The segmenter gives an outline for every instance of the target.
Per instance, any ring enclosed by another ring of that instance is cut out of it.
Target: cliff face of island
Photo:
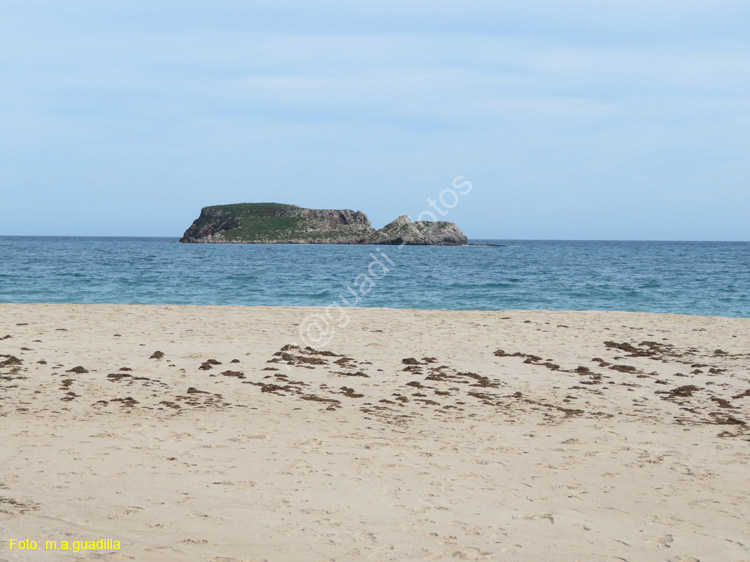
[[[187,243],[283,243],[306,244],[374,244],[389,245],[396,244],[419,245],[459,245],[467,243],[467,238],[455,224],[441,221],[433,222],[423,221],[411,222],[407,216],[400,217],[380,230],[373,229],[367,216],[360,211],[344,210],[321,210],[301,208],[297,206],[273,203],[243,203],[207,207],[203,208],[200,215],[186,231],[180,242]]]

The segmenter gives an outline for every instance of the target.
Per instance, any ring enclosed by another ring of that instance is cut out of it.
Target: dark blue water
[[[587,309],[665,312],[742,317],[750,317],[750,243],[684,242],[496,241],[506,247],[413,247],[330,245],[185,245],[166,238],[102,238],[0,237],[0,302],[280,305],[331,305],[436,309]],[[371,255],[376,255],[383,266],[375,264]]]

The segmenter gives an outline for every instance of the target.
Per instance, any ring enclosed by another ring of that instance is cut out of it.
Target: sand
[[[314,308],[57,305],[0,305],[0,560],[275,561],[293,560],[750,561],[750,319],[611,312],[349,310],[350,322],[316,350],[300,344],[299,326]],[[120,549],[73,550],[74,541],[118,540]],[[37,540],[37,550],[10,550],[10,540]],[[45,549],[47,540],[58,541],[58,550]]]

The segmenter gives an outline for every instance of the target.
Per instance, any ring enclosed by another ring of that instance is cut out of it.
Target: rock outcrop
[[[372,244],[395,245],[462,245],[467,243],[467,238],[461,230],[453,223],[441,221],[422,221],[412,222],[408,216],[401,216],[373,234],[365,243]]]
[[[458,245],[467,243],[467,238],[455,224],[446,222],[411,221],[407,216],[400,217],[380,230],[373,229],[367,216],[360,211],[344,210],[319,210],[274,203],[246,203],[240,204],[215,206],[203,208],[199,217],[186,231],[180,242],[187,243],[283,243],[306,244],[385,244],[430,245]]]

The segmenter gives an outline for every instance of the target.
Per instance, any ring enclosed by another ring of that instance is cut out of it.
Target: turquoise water
[[[0,302],[279,305],[329,305],[437,309],[584,309],[666,312],[741,317],[750,317],[750,243],[690,242],[497,241],[505,247],[383,247],[339,245],[184,245],[171,238],[0,237]],[[373,254],[382,265],[374,264]]]

